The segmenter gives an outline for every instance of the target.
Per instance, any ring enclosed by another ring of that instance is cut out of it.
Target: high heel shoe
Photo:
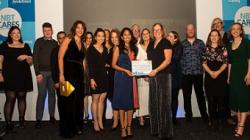
[[[13,130],[13,126],[11,121],[6,121],[6,131],[9,132],[7,131],[12,131]]]
[[[121,134],[120,135],[122,139],[128,138],[127,137],[127,135],[126,128],[121,128]]]
[[[84,119],[83,118],[83,123],[86,124],[88,123],[89,119],[89,115],[86,115]]]
[[[24,117],[19,117],[19,126],[17,127],[21,128],[24,128],[24,120],[25,122]]]
[[[100,133],[101,132],[101,130],[99,126],[98,123],[96,124],[96,122],[94,122],[94,124],[93,124],[94,126],[93,126],[94,128],[93,127],[95,133]],[[97,126],[96,125],[97,125]],[[98,127],[98,128],[97,128]]]
[[[119,122],[116,126],[112,126],[111,131],[116,131],[119,126]]]
[[[241,138],[243,135],[244,130],[244,126],[240,126],[240,124],[237,128],[237,130],[234,135],[236,139],[237,138]],[[240,133],[237,131],[241,130],[239,129],[242,128],[242,133]]]
[[[127,126],[127,136],[129,137],[133,137],[132,127],[131,126]]]

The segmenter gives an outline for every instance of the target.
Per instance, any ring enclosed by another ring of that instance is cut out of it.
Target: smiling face
[[[147,30],[143,30],[142,34],[142,38],[144,42],[147,41],[151,40],[150,39],[150,32]]]
[[[95,39],[97,44],[103,44],[105,40],[105,33],[101,31],[99,31],[96,35]]]
[[[126,43],[124,44],[129,44],[131,42],[132,38],[132,36],[130,32],[128,31],[130,30],[125,30],[123,34],[122,35],[122,40]]]
[[[211,31],[210,37],[211,43],[218,43],[218,42],[220,38],[218,32],[214,31],[212,33]]]
[[[86,34],[85,42],[88,46],[89,45],[91,44],[93,39],[91,34]]]
[[[116,46],[120,45],[119,44],[119,37],[117,33],[116,32],[112,32],[111,35],[111,42]]]
[[[163,29],[159,24],[155,24],[157,25],[154,25],[153,30],[153,35],[156,40],[161,39],[163,36]]]
[[[173,43],[174,45],[177,40],[177,38],[175,38],[174,34],[171,32],[169,32],[167,36],[167,38],[173,46]]]
[[[231,31],[232,32],[230,32],[233,38],[241,37],[243,32],[243,31],[242,27],[238,24],[234,24],[233,26],[232,24]]]
[[[19,41],[21,37],[20,31],[18,29],[14,29],[10,34],[10,38],[11,37],[13,42]]]
[[[84,32],[84,28],[82,24],[78,23],[80,24],[77,24],[75,31],[75,35],[79,37],[81,37],[82,36]]]
[[[219,31],[222,31],[223,29],[223,23],[221,19],[217,18],[213,21],[212,25],[213,23],[212,27],[213,25],[213,29],[215,29]]]

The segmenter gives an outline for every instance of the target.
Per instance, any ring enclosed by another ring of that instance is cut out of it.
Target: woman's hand
[[[29,56],[27,55],[19,55],[17,58],[18,61],[22,61],[26,60]]]
[[[28,64],[32,64],[33,62],[33,58],[31,56],[27,56],[26,61]]]
[[[1,72],[0,75],[0,82],[3,82],[4,80],[4,78]]]
[[[152,70],[149,74],[150,77],[155,77],[158,72],[155,68],[154,70]]]
[[[90,81],[90,85],[93,90],[95,90],[97,86],[96,81],[95,83],[94,79],[91,79]]]
[[[227,84],[230,84],[230,78],[227,78]]]
[[[128,76],[132,77],[133,76],[131,71],[127,70],[125,72]]]
[[[245,76],[244,80],[246,84],[246,85],[250,85],[250,74],[249,73]]]
[[[149,80],[149,78],[147,77],[142,79],[144,79],[144,81],[148,82]]]
[[[56,89],[59,89],[59,83],[55,83],[54,86]]]
[[[210,74],[210,76],[214,79],[215,79],[219,76],[220,72],[218,71],[212,71]]]

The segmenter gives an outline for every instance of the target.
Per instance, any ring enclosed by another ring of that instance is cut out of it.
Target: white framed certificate
[[[152,70],[152,61],[150,60],[141,60],[139,61],[132,61],[132,74],[135,76],[145,76],[149,74]]]

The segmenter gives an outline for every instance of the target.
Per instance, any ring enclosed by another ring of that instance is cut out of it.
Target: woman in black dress
[[[154,38],[155,40],[151,43],[149,45],[147,51],[148,59],[152,61],[152,66],[153,70],[149,73],[150,79],[149,109],[150,113],[151,134],[157,136],[162,139],[169,138],[173,137],[173,130],[171,104],[171,76],[170,72],[169,65],[171,61],[172,53],[172,48],[170,42],[164,38],[164,29],[162,25],[163,24],[157,23],[153,25],[153,32]]]
[[[212,30],[209,34],[204,54],[203,55],[203,63],[202,65],[205,71],[205,79],[204,83],[205,91],[208,102],[208,107],[211,123],[213,125],[211,125],[213,129],[217,129],[221,124],[221,122],[224,118],[226,93],[227,89],[227,70],[226,72],[227,64],[227,52],[225,47],[223,47],[220,33],[216,30]]]
[[[172,58],[170,66],[172,85],[172,119],[174,124],[177,124],[177,120],[176,118],[178,106],[178,99],[179,91],[181,88],[181,70],[181,66],[180,62],[183,51],[183,47],[180,41],[180,39],[178,33],[175,31],[170,31],[168,34],[167,38],[170,42],[173,48],[173,51]]]
[[[87,52],[87,61],[89,69],[89,74],[90,82],[92,97],[92,111],[94,123],[94,130],[98,132],[101,130],[104,130],[102,118],[103,118],[104,104],[105,99],[106,99],[108,84],[108,79],[106,70],[105,66],[107,63],[107,50],[105,46],[105,33],[103,29],[99,28],[98,28],[94,34],[94,38],[93,45],[90,46]]]
[[[89,119],[89,109],[88,111],[89,106],[88,97],[92,96],[91,95],[90,91],[90,87],[89,74],[88,67],[86,57],[85,58],[84,63],[85,67],[84,76],[84,85],[85,83],[84,88],[84,124],[87,124]],[[85,50],[89,50],[88,49],[92,43],[93,39],[93,35],[92,32],[87,32],[84,39],[84,44]]]
[[[26,93],[33,90],[32,78],[30,68],[31,63],[32,65],[32,54],[29,46],[25,43],[23,43],[21,36],[21,32],[19,28],[16,26],[12,26],[9,31],[7,40],[4,42],[0,48],[0,81],[4,81],[4,88],[6,99],[6,101],[4,107],[4,113],[6,124],[7,131],[12,129],[11,121],[16,98],[18,101],[19,121],[19,125],[20,127],[24,127],[24,120],[26,108]]]
[[[81,21],[76,21],[71,28],[70,35],[65,38],[59,50],[58,58],[59,68],[59,81],[62,85],[65,81],[69,81],[76,89],[67,97],[61,95],[60,102],[62,112],[60,114],[60,136],[68,138],[73,137],[75,134],[80,135],[82,134],[83,120],[83,109],[84,87],[84,71],[83,67],[84,51],[84,47],[82,41],[83,36],[86,29],[85,23]]]

